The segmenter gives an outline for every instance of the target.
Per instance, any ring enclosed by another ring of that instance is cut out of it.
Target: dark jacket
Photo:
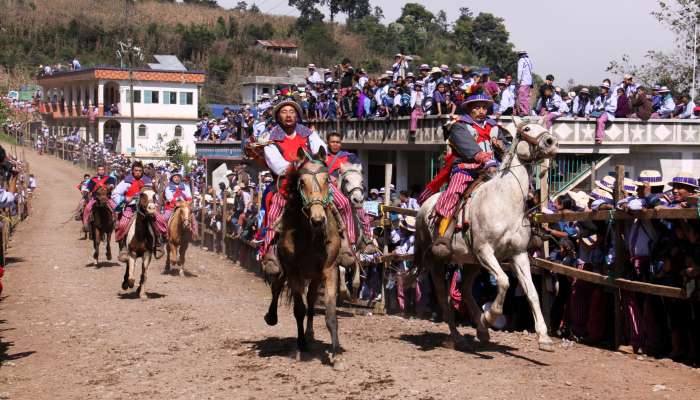
[[[484,151],[477,143],[474,137],[467,127],[472,121],[469,116],[463,116],[460,121],[455,123],[451,128],[449,133],[448,140],[454,152],[459,159],[457,162],[474,162],[474,156],[478,153]],[[506,140],[503,133],[493,120],[487,119],[486,123],[492,125],[492,129],[498,129],[498,139],[503,141],[505,144]]]
[[[632,112],[636,113],[637,117],[644,121],[648,120],[651,116],[652,112],[652,102],[646,95],[638,94],[632,99],[631,106],[632,104]]]
[[[629,102],[628,98],[624,95],[617,97],[617,107],[615,113],[615,117],[618,118],[625,118],[630,114],[631,114]]]

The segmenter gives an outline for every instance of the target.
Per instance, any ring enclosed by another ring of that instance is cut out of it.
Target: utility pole
[[[131,158],[135,157],[135,131],[134,108],[134,88],[133,69],[134,59],[143,60],[143,55],[141,49],[133,44],[132,40],[130,38],[123,42],[119,41],[119,50],[117,50],[117,56],[120,60],[120,65],[124,68],[124,61],[126,58],[129,80],[129,92],[130,114],[130,123],[131,133],[130,138]]]
[[[698,48],[697,46],[698,24],[698,16],[696,13],[694,24],[694,34],[693,57],[693,74],[692,78],[691,97],[691,101],[695,102],[694,101],[696,94],[696,75],[698,55],[697,52]]]

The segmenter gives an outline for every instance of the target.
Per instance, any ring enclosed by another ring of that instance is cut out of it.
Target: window
[[[141,90],[134,90],[134,103],[141,103]],[[130,103],[131,101],[131,93],[129,89],[127,89],[126,92],[126,99],[127,103]]]
[[[165,91],[163,97],[163,103],[166,104],[177,104],[177,92],[171,92]]]
[[[138,128],[138,136],[141,137],[146,137],[146,127],[144,124],[140,124]]]
[[[145,90],[144,93],[145,104],[158,104],[159,102],[159,92],[157,91]]]
[[[182,137],[182,127],[178,125],[176,125],[174,131],[174,136],[177,137]]]
[[[191,92],[180,92],[180,100],[179,104],[182,105],[192,105],[193,103],[193,93]]]

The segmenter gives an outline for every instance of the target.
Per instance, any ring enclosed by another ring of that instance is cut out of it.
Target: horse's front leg
[[[143,299],[147,298],[145,284],[147,280],[147,274],[148,268],[150,264],[152,255],[150,251],[146,251],[142,258],[142,271],[140,280],[140,284],[138,288],[138,292],[139,298]]]
[[[106,258],[109,262],[110,261],[112,260],[111,247],[111,241],[112,231],[108,231],[106,234]]]
[[[318,298],[318,289],[320,284],[320,280],[314,279],[309,284],[306,300],[307,308],[307,322],[305,335],[307,343],[311,343],[314,339],[314,335],[313,320],[315,313],[315,305]]]
[[[270,326],[275,326],[278,322],[277,310],[278,304],[278,300],[283,287],[284,283],[283,279],[277,278],[271,282],[271,286],[272,298],[269,307],[268,311],[264,317],[265,322]]]
[[[545,351],[554,351],[553,343],[551,339],[548,335],[547,328],[540,306],[538,295],[532,280],[529,257],[527,253],[523,252],[514,256],[513,261],[514,269],[518,279],[529,301],[535,324],[535,329],[538,335],[539,349]]]
[[[509,280],[499,263],[490,245],[483,245],[481,248],[477,249],[477,257],[482,264],[496,280],[497,284],[497,295],[491,306],[490,310],[483,313],[481,319],[490,326],[493,326],[498,316],[502,315],[503,311],[503,306],[506,294],[509,287]]]
[[[335,369],[343,369],[342,360],[339,356],[341,351],[338,334],[338,325],[336,311],[337,293],[339,274],[337,265],[334,262],[325,266],[323,271],[324,275],[324,288],[325,294],[324,298],[325,310],[325,319],[327,328],[331,336],[332,345],[331,352],[331,362]]]
[[[135,280],[133,276],[134,272],[135,257],[129,252],[128,259],[126,265],[126,269],[124,279],[122,285],[122,290],[126,290],[134,287]]]
[[[306,307],[304,303],[302,294],[298,293],[293,293],[293,308],[297,326],[297,343],[298,349],[297,358],[299,361],[301,357],[300,353],[307,351],[307,344],[306,339],[304,335],[304,319],[306,316]]]
[[[101,237],[101,235],[100,231],[96,228],[92,228],[93,232],[93,246],[94,250],[93,255],[93,264],[96,268],[97,267],[99,262],[99,249]]]
[[[178,253],[179,257],[178,262],[180,267],[181,273],[183,273],[185,269],[185,257],[186,253],[189,243],[187,239],[188,238],[183,238],[180,244]]]

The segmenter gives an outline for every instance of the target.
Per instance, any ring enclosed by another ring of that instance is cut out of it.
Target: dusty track
[[[558,346],[554,354],[538,352],[534,335],[511,333],[492,333],[493,345],[467,354],[441,347],[447,331],[445,325],[393,317],[361,316],[346,312],[340,314],[340,336],[348,371],[336,372],[327,366],[325,352],[329,339],[322,316],[316,319],[317,343],[306,361],[294,360],[295,326],[290,308],[281,306],[279,326],[267,327],[262,319],[270,293],[258,276],[212,254],[191,248],[187,265],[198,276],[185,278],[162,275],[163,260],[153,262],[150,269],[147,300],[130,299],[119,290],[124,268],[114,263],[97,268],[88,265],[92,243],[78,240],[78,222],[65,223],[79,196],[74,187],[81,174],[77,168],[49,156],[40,157],[27,152],[40,185],[32,216],[21,225],[13,239],[10,254],[14,259],[6,270],[4,297],[0,303],[0,399],[233,399],[286,398],[381,399],[385,398],[436,399],[645,398],[696,399],[700,384],[700,372],[667,360],[638,360],[633,355],[580,346],[567,349]],[[471,339],[475,330],[460,328]]]

